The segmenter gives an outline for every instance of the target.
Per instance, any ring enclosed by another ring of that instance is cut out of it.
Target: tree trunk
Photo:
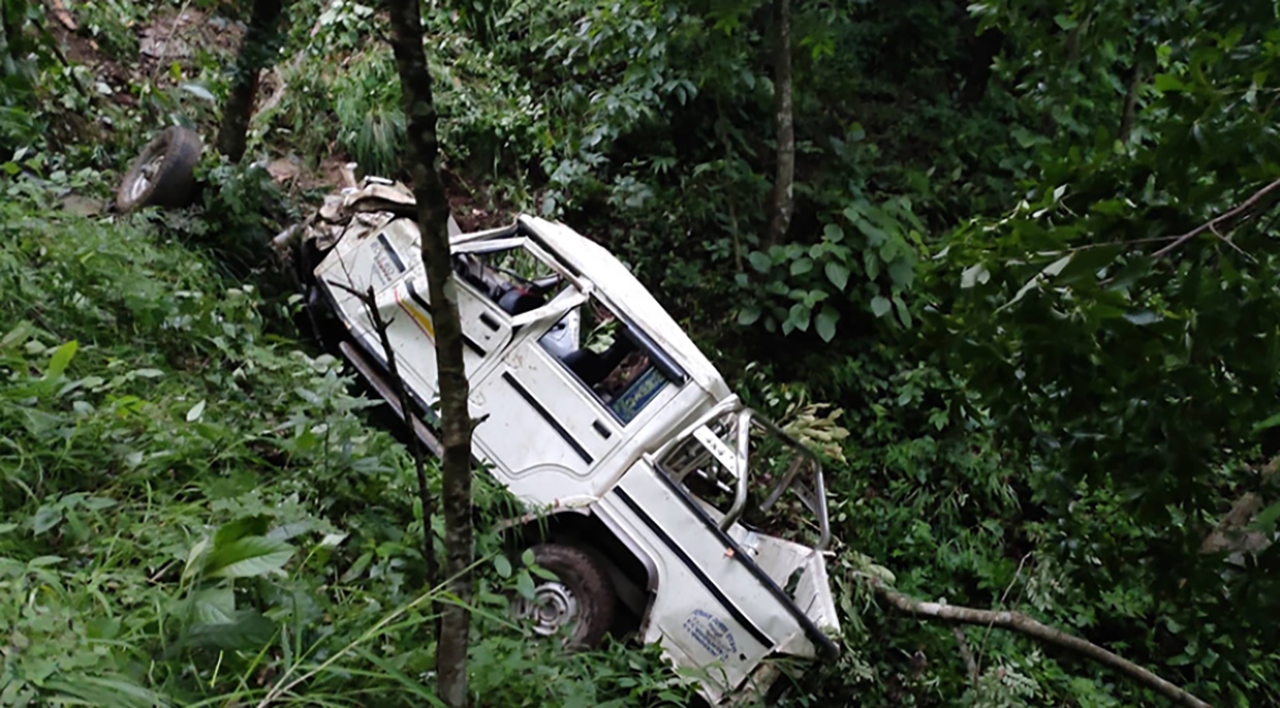
[[[795,142],[793,116],[790,11],[790,0],[774,0],[777,32],[774,50],[775,80],[775,103],[777,130],[776,164],[777,169],[772,200],[772,213],[767,245],[777,244],[783,241],[791,220],[794,203],[793,187],[795,163]]]
[[[245,154],[248,128],[253,109],[261,69],[269,65],[275,48],[276,27],[284,5],[284,0],[254,0],[248,28],[238,53],[234,79],[223,109],[223,113],[217,141],[219,151],[237,164]]]
[[[441,500],[445,523],[445,575],[448,579],[448,590],[461,601],[444,605],[437,645],[438,695],[445,704],[454,708],[468,705],[466,664],[470,615],[465,606],[472,595],[472,578],[468,569],[473,557],[471,517],[471,440],[473,425],[468,408],[469,388],[464,369],[462,332],[455,286],[452,281],[451,256],[447,230],[448,206],[444,185],[436,165],[438,155],[437,114],[433,100],[431,78],[424,49],[418,0],[388,0],[392,30],[391,40],[400,76],[408,146],[408,166],[412,179],[435,326],[443,452],[443,480]]]

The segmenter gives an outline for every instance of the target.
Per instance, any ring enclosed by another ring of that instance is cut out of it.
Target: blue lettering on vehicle
[[[692,612],[682,625],[685,631],[707,651],[718,658],[724,660],[737,652],[736,641],[733,634],[725,623],[713,615],[701,609],[697,609]]]

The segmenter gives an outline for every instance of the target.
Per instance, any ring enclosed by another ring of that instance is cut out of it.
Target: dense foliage
[[[1265,193],[1241,213],[1200,229],[1280,177],[1277,119],[1280,25],[1274,2],[1169,0],[792,3],[797,212],[782,242],[768,238],[775,143],[770,3],[746,0],[542,3],[491,0],[424,6],[447,168],[462,219],[500,221],[517,208],[559,217],[615,249],[713,354],[749,402],[783,419],[814,400],[838,405],[848,436],[828,475],[838,547],[833,566],[846,628],[846,655],[782,699],[794,704],[1148,705],[1154,697],[1091,663],[1012,634],[928,625],[878,606],[852,574],[869,558],[893,571],[898,589],[954,604],[1015,608],[1104,645],[1221,706],[1276,703],[1280,656],[1268,632],[1277,611],[1275,524],[1280,301],[1274,256],[1275,195]],[[225,52],[198,56],[124,85],[58,61],[35,4],[5,0],[0,148],[8,199],[0,220],[0,473],[0,591],[12,595],[2,697],[99,691],[146,700],[150,690],[183,700],[263,693],[336,656],[293,700],[344,702],[351,691],[414,691],[430,672],[421,605],[392,616],[417,598],[411,481],[401,447],[367,425],[331,362],[290,341],[285,302],[239,285],[258,243],[291,217],[259,170],[209,164],[208,209],[152,220],[80,219],[39,210],[69,191],[99,195],[134,148],[164,122],[212,123],[206,95],[226,92]],[[249,136],[252,159],[293,155],[312,172],[351,157],[366,171],[399,176],[404,126],[384,18],[373,3],[297,0],[271,81]],[[669,690],[659,663],[622,649],[567,658],[494,629],[480,613],[472,676],[487,705],[617,699]],[[126,18],[67,2],[102,48],[129,62],[137,40]],[[1206,544],[1223,517],[1244,498],[1262,500],[1237,525],[1252,544]],[[174,233],[238,245],[229,265],[169,240]],[[520,573],[499,567],[484,582],[512,584]],[[498,493],[484,490],[483,514],[498,515]]]

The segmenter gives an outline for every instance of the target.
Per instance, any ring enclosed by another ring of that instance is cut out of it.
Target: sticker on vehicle
[[[685,631],[706,650],[723,661],[737,652],[736,641],[733,634],[725,623],[715,616],[701,609],[697,609],[692,612],[683,624]]]

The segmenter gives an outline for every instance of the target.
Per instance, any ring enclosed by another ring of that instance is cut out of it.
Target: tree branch
[[[1021,633],[1045,643],[1067,649],[1108,667],[1178,704],[1195,708],[1209,708],[1209,704],[1176,685],[1096,644],[1041,623],[1019,612],[983,610],[923,601],[912,598],[888,586],[880,578],[858,571],[855,575],[872,587],[876,593],[898,609],[919,617],[966,624],[989,625]]]
[[[1214,233],[1220,239],[1235,247],[1235,245],[1217,231],[1217,227],[1241,215],[1249,212],[1280,187],[1280,177],[1260,189],[1239,205],[1182,235],[1177,237],[1173,242],[1152,254],[1154,258],[1161,258],[1195,237],[1207,231]]]
[[[422,551],[425,564],[425,585],[428,590],[435,587],[438,575],[437,560],[434,550],[433,515],[433,505],[425,471],[425,461],[421,442],[415,429],[410,397],[407,387],[399,373],[394,349],[388,335],[389,323],[383,319],[377,306],[373,286],[363,293],[341,283],[332,283],[357,297],[364,306],[377,333],[387,362],[389,382],[395,392],[408,433],[410,453],[414,461],[420,502],[422,507],[423,525]]]

